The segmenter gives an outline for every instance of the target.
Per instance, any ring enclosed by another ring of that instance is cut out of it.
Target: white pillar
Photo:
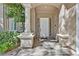
[[[25,8],[25,31],[26,33],[30,33],[30,6],[31,8],[30,4],[23,4],[23,5]]]
[[[79,54],[79,4],[77,4],[76,7],[76,49],[78,56]]]
[[[0,4],[0,31],[3,31],[3,4]]]
[[[18,37],[21,39],[21,45],[22,49],[24,46],[24,48],[29,47],[33,47],[32,43],[33,45],[33,40],[32,42],[34,35],[33,36],[30,30],[30,4],[21,4],[24,6],[25,10],[25,32],[20,34]]]

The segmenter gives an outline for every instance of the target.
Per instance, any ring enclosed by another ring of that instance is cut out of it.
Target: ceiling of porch
[[[64,4],[67,9],[68,9],[75,5],[75,3],[31,3],[31,7],[33,8],[43,5],[47,5],[55,7],[59,9],[60,9],[62,4]]]

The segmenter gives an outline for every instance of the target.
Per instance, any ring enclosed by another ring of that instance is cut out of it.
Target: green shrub
[[[3,53],[7,51],[12,48],[15,48],[17,46],[17,42],[20,40],[17,38],[17,34],[18,35],[20,34],[16,32],[0,32],[0,53]]]

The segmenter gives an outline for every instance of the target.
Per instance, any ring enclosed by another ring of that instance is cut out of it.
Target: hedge
[[[16,36],[20,34],[16,32],[0,32],[0,53],[3,53],[8,51],[16,47],[18,44],[20,40],[17,38],[18,37]]]

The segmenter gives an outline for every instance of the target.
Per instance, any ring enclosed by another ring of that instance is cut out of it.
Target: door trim
[[[40,36],[41,38],[46,38],[45,39],[50,36],[50,18],[48,18],[47,21],[47,25],[48,31],[46,32],[48,32],[46,36],[45,34],[45,37],[44,36],[40,34]],[[41,22],[41,18],[39,18],[39,22],[40,22]],[[39,30],[41,27],[41,26],[39,26]],[[39,31],[40,33],[42,32],[40,31]],[[40,23],[38,23],[40,24],[42,23]],[[47,18],[47,17],[46,16],[46,18]],[[45,19],[44,18],[44,20],[45,20]],[[45,26],[45,25],[44,24],[44,26]],[[44,27],[42,27],[42,28],[43,28]]]

